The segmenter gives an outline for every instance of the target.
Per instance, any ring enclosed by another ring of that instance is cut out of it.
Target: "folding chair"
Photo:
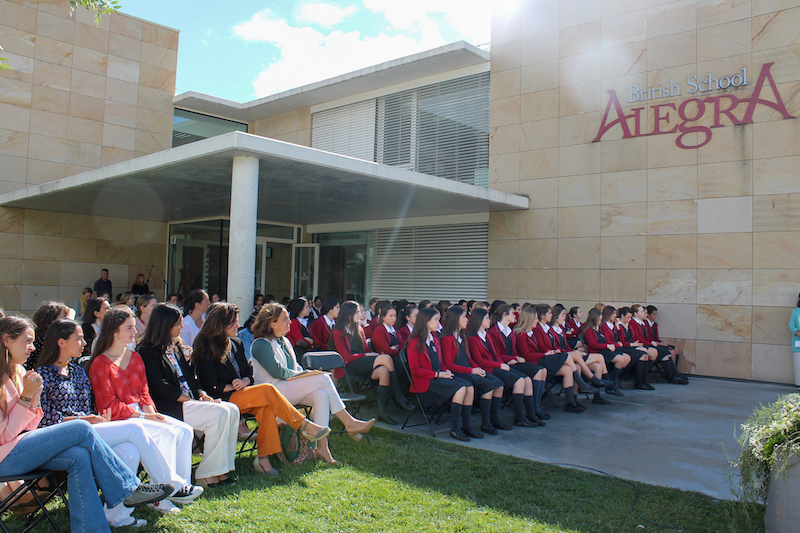
[[[255,437],[258,430],[257,422],[255,427],[250,429],[250,432],[246,440],[244,440],[236,454],[238,456],[249,453],[256,450],[257,446],[256,439]],[[249,428],[249,422],[255,422],[255,415],[247,414],[242,413],[240,416],[240,422],[248,423]]]
[[[437,438],[431,422],[438,423],[441,419],[442,414],[447,405],[445,404],[433,407],[425,405],[420,395],[414,393],[410,393],[416,401],[415,409],[408,414],[401,428],[404,429],[423,425],[423,422],[409,425],[409,421],[414,414],[418,412],[422,414],[424,421],[433,437]],[[410,383],[411,381],[411,374],[406,351],[404,348],[395,360],[398,361]]]
[[[35,470],[26,474],[20,475],[0,477],[0,484],[15,481],[22,481],[22,484],[0,503],[0,529],[6,533],[11,533],[1,518],[25,493],[31,493],[38,508],[29,515],[26,527],[20,533],[28,533],[46,519],[48,520],[57,533],[61,531],[45,506],[50,501],[56,496],[60,497],[69,512],[69,507],[64,492],[64,487],[66,483],[66,477],[62,482],[56,479],[54,470]],[[39,483],[44,480],[48,481],[50,487],[42,487]],[[40,496],[37,491],[47,492],[44,497]]]

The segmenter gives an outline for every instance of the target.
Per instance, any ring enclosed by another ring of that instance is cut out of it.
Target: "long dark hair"
[[[542,322],[544,317],[547,313],[547,312],[551,310],[551,305],[542,303],[535,306],[535,310],[537,315],[537,319]]]
[[[359,353],[366,348],[363,343],[359,330],[359,322],[354,318],[359,309],[359,304],[354,301],[350,300],[341,304],[339,314],[337,320],[332,329],[332,334],[329,341],[329,348],[335,349],[335,344],[333,332],[337,330],[346,335],[348,329],[349,331],[351,353]]]
[[[419,338],[427,339],[428,332],[427,325],[436,315],[440,315],[439,311],[434,307],[420,308],[415,325],[406,342],[409,346],[412,339]]]
[[[457,305],[456,306],[452,306],[447,309],[444,315],[443,326],[441,334],[441,337],[445,337],[454,334],[463,339],[463,334],[459,327],[460,318],[464,313],[463,308]]]
[[[602,313],[602,318],[601,319],[603,323],[609,321],[610,317],[616,312],[616,308],[612,306],[608,305],[603,308]]]
[[[331,310],[335,308],[338,303],[338,299],[329,297],[324,299],[320,308],[320,316],[324,316]]]
[[[413,304],[406,304],[402,310],[402,314],[398,313],[398,323],[400,328],[404,327],[408,321],[408,317],[410,316],[414,309],[417,309],[417,306]]]
[[[180,320],[182,315],[179,309],[172,305],[162,304],[157,305],[152,311],[151,316],[144,333],[136,349],[146,345],[155,347],[160,350],[163,355],[172,342],[171,331]]]
[[[66,319],[58,319],[50,325],[45,334],[44,339],[43,346],[38,358],[37,366],[47,366],[54,365],[58,360],[60,356],[60,348],[57,342],[61,339],[69,339],[80,327],[76,322]]]
[[[592,329],[597,326],[600,322],[601,316],[601,312],[595,308],[592,308],[587,314],[587,318],[584,324],[583,331],[587,331],[588,329]]]
[[[192,363],[197,364],[204,361],[215,362],[223,361],[230,349],[230,342],[225,330],[236,320],[239,310],[235,304],[218,302],[213,304],[207,309],[205,321],[201,329],[194,339],[193,346]]]
[[[376,302],[375,309],[375,315],[378,319],[376,323],[378,325],[383,324],[383,320],[390,309],[394,309],[393,308],[390,301],[386,300],[381,300]]]
[[[102,306],[103,302],[109,301],[104,297],[101,296],[91,300],[87,303],[85,312],[82,317],[81,325],[91,325],[95,323],[97,319],[95,313],[99,311]]]
[[[304,297],[300,297],[291,301],[288,307],[289,318],[294,319],[299,317],[300,313],[305,307],[308,303],[308,300]]]
[[[44,301],[35,312],[33,316],[33,321],[35,325],[35,335],[38,339],[44,337],[50,325],[54,323],[62,312],[66,313],[68,307],[63,302],[49,301]]]
[[[7,335],[13,340],[17,339],[29,329],[34,329],[33,323],[26,317],[11,315],[0,319],[0,379],[7,378],[19,386],[19,365],[12,368],[11,361],[11,355],[2,340],[3,336]],[[0,391],[0,407],[4,418],[8,416],[7,401],[7,394],[4,386]]]
[[[512,309],[510,305],[502,303],[495,307],[491,320],[493,326],[497,324],[502,320],[503,316],[512,311]]]
[[[573,319],[576,315],[580,308],[579,306],[575,306],[570,308],[568,312],[567,319],[568,321]]]
[[[565,309],[565,307],[561,304],[556,304],[556,305],[552,307],[552,316],[551,321],[549,325],[551,326],[555,325],[558,319],[558,318]]]
[[[155,296],[147,295],[143,295],[139,296],[135,303],[135,307],[136,311],[135,310],[136,317],[141,317],[142,312],[142,308],[149,304],[151,300],[156,300]]]
[[[467,325],[466,332],[466,337],[471,337],[477,334],[484,319],[487,316],[488,312],[486,309],[480,308],[475,308],[471,314]]]
[[[86,368],[91,367],[93,361],[113,344],[113,336],[127,319],[135,316],[128,306],[118,306],[106,312],[102,320],[100,332],[95,340],[92,350],[92,355]]]
[[[194,289],[189,295],[183,302],[184,308],[184,316],[191,314],[197,304],[202,303],[206,296],[205,290],[201,289]]]

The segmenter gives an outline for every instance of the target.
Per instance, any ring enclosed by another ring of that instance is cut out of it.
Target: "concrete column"
[[[228,278],[227,291],[227,301],[236,304],[240,311],[240,322],[244,323],[252,310],[254,297],[255,263],[258,195],[259,159],[251,156],[235,156],[233,160],[231,190]]]

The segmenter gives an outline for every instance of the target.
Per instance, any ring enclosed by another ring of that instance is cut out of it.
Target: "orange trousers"
[[[258,456],[263,457],[277,453],[281,451],[281,447],[276,417],[280,418],[293,428],[298,430],[305,418],[272,384],[258,384],[232,393],[230,401],[239,407],[241,413],[254,415],[259,426],[256,440]]]

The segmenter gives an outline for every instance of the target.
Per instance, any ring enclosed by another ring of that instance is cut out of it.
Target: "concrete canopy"
[[[0,195],[0,205],[14,207],[142,220],[173,221],[229,216],[233,157],[243,155],[259,158],[258,219],[291,224],[315,224],[528,209],[528,198],[310,148],[241,132],[231,132],[226,134],[72,176],[59,180]]]

